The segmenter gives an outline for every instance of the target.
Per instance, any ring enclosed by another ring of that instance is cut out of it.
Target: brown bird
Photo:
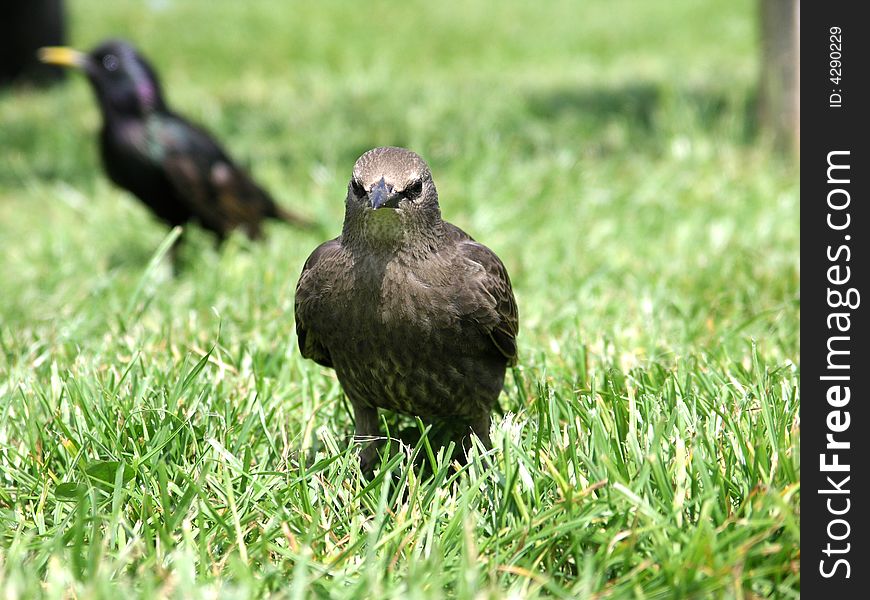
[[[301,226],[310,226],[311,222],[282,208],[236,164],[210,134],[170,110],[164,99],[162,88],[153,68],[129,43],[113,40],[105,42],[86,55],[65,47],[41,48],[40,59],[46,63],[77,68],[86,74],[97,97],[104,122],[100,134],[101,157],[106,171],[112,181],[135,195],[169,226],[183,225],[192,220],[212,231],[221,242],[234,228],[241,228],[252,239],[261,237],[261,222],[269,217]]]
[[[506,368],[517,360],[518,311],[507,271],[495,253],[441,217],[437,193],[428,164],[415,153],[402,148],[387,147],[370,150],[357,159],[348,188],[342,235],[319,246],[307,260],[297,285],[295,301],[296,330],[302,355],[334,370],[354,409],[356,437],[379,436],[378,408],[419,416],[425,422],[450,424],[450,431],[474,432],[486,447],[490,447],[490,416],[503,386]],[[377,448],[371,444],[360,453],[364,470],[372,468]]]

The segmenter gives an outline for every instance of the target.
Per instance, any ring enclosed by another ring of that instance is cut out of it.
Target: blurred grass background
[[[140,596],[257,595],[424,598],[556,595],[563,597],[787,597],[799,594],[799,221],[797,168],[756,131],[753,106],[759,64],[754,2],[691,1],[391,3],[163,0],[145,2],[76,0],[69,3],[72,45],[86,50],[108,36],[129,38],[153,61],[174,109],[211,129],[277,198],[340,231],[347,180],[355,157],[374,145],[406,145],[421,154],[432,167],[445,216],[499,253],[511,273],[521,312],[520,363],[501,404],[515,416],[493,428],[504,452],[449,484],[416,480],[403,462],[405,494],[359,481],[343,437],[353,429],[333,375],[298,356],[293,325],[293,290],[302,262],[321,239],[276,225],[260,245],[235,236],[219,254],[205,233],[193,231],[183,274],[173,280],[165,263],[147,266],[166,232],[134,198],[108,184],[96,155],[99,112],[83,77],[49,91],[0,91],[0,584],[7,594],[109,596],[119,585]],[[87,469],[120,462],[135,474],[102,486]],[[298,447],[317,448],[325,462],[305,471],[291,459]],[[58,497],[63,483],[80,484],[81,496]]]

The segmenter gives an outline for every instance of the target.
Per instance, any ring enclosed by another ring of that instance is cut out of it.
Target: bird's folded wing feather
[[[459,252],[466,259],[482,268],[472,274],[471,284],[464,293],[470,296],[461,302],[467,309],[466,317],[474,321],[490,338],[497,349],[507,360],[509,365],[515,365],[517,358],[517,348],[516,339],[519,327],[518,311],[507,270],[497,255],[488,248],[468,238],[459,244]]]
[[[155,143],[159,148],[160,163],[170,182],[176,190],[178,198],[203,222],[220,229],[258,220],[262,194],[244,173],[240,171],[207,133],[179,119],[166,119],[157,125],[154,132]]]
[[[333,365],[329,351],[309,328],[312,313],[318,310],[323,310],[319,302],[324,283],[321,270],[341,252],[340,244],[337,238],[319,245],[306,261],[296,287],[295,298],[295,317],[296,331],[300,350],[303,357],[311,359],[324,366],[332,367]]]

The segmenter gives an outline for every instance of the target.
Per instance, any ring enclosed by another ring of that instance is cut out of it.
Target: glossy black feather
[[[300,225],[310,224],[307,220],[280,208],[265,190],[256,184],[209,133],[170,110],[165,101],[160,83],[151,65],[129,45],[123,42],[112,41],[103,44],[89,54],[83,67],[97,95],[103,119],[100,141],[102,162],[110,179],[119,186],[133,193],[162,220],[172,227],[195,221],[222,239],[239,227],[252,239],[261,236],[261,222],[267,218],[280,219]]]

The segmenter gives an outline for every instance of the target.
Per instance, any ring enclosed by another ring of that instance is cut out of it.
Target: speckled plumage
[[[355,411],[357,436],[380,436],[377,417],[378,407],[418,416],[427,421],[452,421],[472,430],[488,445],[490,416],[502,388],[506,367],[516,361],[517,309],[507,271],[496,255],[458,228],[442,220],[436,190],[427,164],[413,152],[398,148],[378,148],[365,153],[356,163],[346,199],[345,223],[340,236],[319,246],[307,260],[296,288],[296,327],[302,355],[334,370]]]

